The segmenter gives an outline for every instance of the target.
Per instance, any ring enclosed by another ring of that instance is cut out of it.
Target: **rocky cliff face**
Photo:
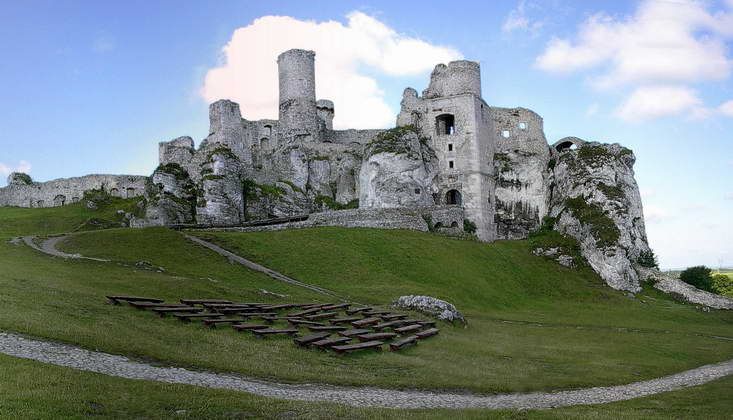
[[[640,194],[634,176],[633,168],[635,157],[631,151],[617,144],[586,143],[575,150],[568,150],[555,155],[551,161],[552,171],[550,179],[550,204],[549,215],[555,218],[555,230],[573,237],[580,243],[582,254],[594,270],[613,288],[635,292],[640,290],[638,275],[633,266],[642,251],[648,251]]]
[[[377,136],[366,146],[359,176],[360,184],[360,207],[373,208],[418,207],[434,205],[433,187],[437,173],[437,157],[425,140],[420,138],[413,126],[406,126],[387,131]]]

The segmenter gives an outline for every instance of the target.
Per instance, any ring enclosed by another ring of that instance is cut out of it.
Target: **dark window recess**
[[[448,144],[448,151],[453,151],[453,144]]]
[[[454,134],[455,130],[455,119],[453,115],[449,114],[443,114],[436,117],[436,131],[437,135],[449,135]]]
[[[449,168],[452,169],[454,168],[454,161],[449,161]]]
[[[414,194],[420,194],[421,190],[420,188],[415,188],[414,192],[416,193]]]

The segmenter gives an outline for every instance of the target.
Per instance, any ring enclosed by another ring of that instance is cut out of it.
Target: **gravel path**
[[[56,248],[57,244],[65,239],[66,235],[61,236],[57,236],[46,239],[42,242],[40,246],[35,242],[35,236],[29,236],[23,237],[23,242],[28,246],[36,250],[51,256],[59,257],[67,259],[82,259],[105,262],[109,262],[109,260],[97,258],[87,257],[77,254],[69,254],[59,250]]]
[[[380,407],[408,409],[433,408],[543,409],[566,406],[608,403],[636,398],[703,384],[733,374],[733,360],[704,366],[665,377],[619,386],[601,387],[546,393],[483,395],[417,391],[403,391],[365,387],[361,388],[311,384],[291,385],[252,379],[236,375],[194,371],[181,368],[153,366],[121,356],[87,350],[68,345],[37,340],[9,333],[0,333],[0,353],[51,364],[123,378],[148,380],[246,392],[261,396],[291,400],[316,402],[325,401],[360,407]]]
[[[191,241],[207,248],[233,261],[245,266],[250,269],[263,273],[277,280],[296,286],[308,289],[318,293],[341,299],[338,294],[330,290],[302,282],[249,260],[242,257],[212,243],[191,235],[184,234],[185,237]]]

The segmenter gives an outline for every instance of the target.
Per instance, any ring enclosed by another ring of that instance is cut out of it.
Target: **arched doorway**
[[[449,190],[446,195],[446,204],[451,205],[462,205],[462,198],[461,193],[457,190],[453,189],[455,190]]]

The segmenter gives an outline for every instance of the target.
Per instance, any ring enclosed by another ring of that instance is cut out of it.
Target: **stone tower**
[[[494,196],[493,159],[495,144],[494,129],[489,107],[481,97],[480,68],[478,62],[464,61],[454,61],[447,65],[441,64],[437,65],[431,75],[430,83],[420,98],[414,89],[407,88],[403,94],[402,107],[396,123],[401,126],[412,124],[419,128],[421,135],[428,138],[439,160],[435,200],[436,204],[460,205],[464,208],[466,218],[476,224],[478,237],[486,242],[496,239],[496,230],[494,222]]]
[[[287,137],[301,137],[305,140],[314,140],[319,130],[319,121],[317,113],[315,90],[315,52],[306,50],[292,49],[279,55],[277,60],[279,77],[279,120],[281,132]]]

